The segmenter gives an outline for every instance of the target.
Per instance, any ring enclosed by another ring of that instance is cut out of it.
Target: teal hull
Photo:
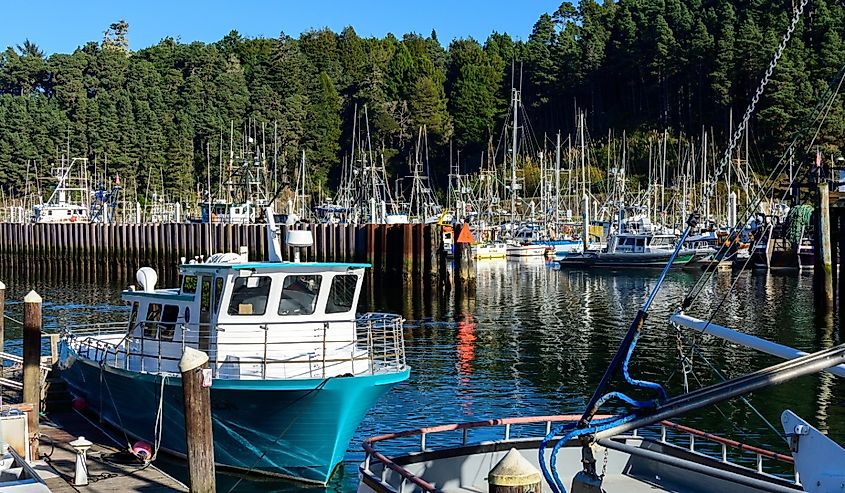
[[[326,484],[344,456],[351,437],[364,416],[380,397],[396,384],[408,378],[410,369],[390,374],[319,379],[262,380],[246,381],[214,379],[211,389],[211,399],[215,461],[219,466],[257,474],[271,475],[312,483]],[[115,369],[74,355],[68,360],[69,348],[62,346],[63,361],[73,362],[60,373],[75,395],[85,398],[89,407],[106,421],[133,437],[155,444],[155,422],[162,389],[162,376]],[[182,390],[179,376],[167,376],[164,381],[161,449],[183,457],[186,452]]]

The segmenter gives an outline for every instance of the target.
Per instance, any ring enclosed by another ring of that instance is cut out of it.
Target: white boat
[[[547,247],[543,245],[527,244],[509,244],[506,248],[506,253],[508,257],[542,257],[546,255]]]
[[[157,274],[149,267],[140,268],[137,276],[140,288],[122,291],[122,298],[132,306],[127,322],[65,329],[60,344],[60,373],[73,394],[84,399],[100,418],[131,436],[159,445],[161,450],[183,457],[186,447],[179,364],[186,347],[207,353],[212,380],[211,391],[215,461],[224,468],[326,485],[344,456],[349,440],[368,409],[393,386],[409,377],[410,368],[405,365],[402,317],[386,314],[355,315],[367,264],[341,263],[305,263],[284,261],[272,210],[268,210],[268,242],[271,246],[270,262],[251,262],[241,254],[216,254],[200,262],[180,265],[180,286],[167,289],[156,288]],[[312,243],[310,231],[288,231],[288,245],[306,247]]]
[[[74,158],[68,163],[63,156],[61,164],[51,170],[51,177],[57,180],[57,184],[48,201],[34,206],[34,213],[31,222],[43,224],[70,223],[90,223],[90,208],[91,192],[87,185],[84,175],[86,171],[87,159],[81,158]]]
[[[505,259],[508,253],[508,246],[502,242],[486,242],[473,245],[472,249],[474,257],[478,259]]]

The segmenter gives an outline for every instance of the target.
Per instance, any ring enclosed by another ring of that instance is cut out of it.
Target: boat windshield
[[[278,311],[278,315],[309,315],[314,313],[316,307],[322,276],[318,275],[290,275],[285,277]]]
[[[239,277],[235,279],[231,298],[228,310],[228,315],[264,315],[270,291],[272,279],[268,276],[253,276],[247,277]]]

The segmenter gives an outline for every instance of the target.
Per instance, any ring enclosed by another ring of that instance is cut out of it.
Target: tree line
[[[724,140],[731,110],[737,119],[747,105],[797,5],[795,0],[582,0],[576,5],[566,1],[554,12],[541,15],[526,41],[495,31],[482,42],[471,38],[454,39],[445,47],[435,33],[361,38],[351,26],[337,33],[327,29],[310,30],[295,37],[282,33],[276,38],[247,38],[234,31],[215,43],[190,42],[166,38],[153,46],[132,51],[128,24],[122,21],[111,25],[101,41],[89,42],[70,53],[43,54],[35,37],[0,53],[0,186],[10,195],[22,193],[28,162],[53,163],[69,143],[71,156],[86,157],[126,177],[135,177],[143,191],[148,176],[162,177],[167,192],[182,199],[206,181],[209,160],[215,182],[222,138],[227,156],[230,124],[239,143],[248,129],[264,125],[270,141],[271,127],[288,170],[304,150],[311,178],[324,189],[336,185],[342,161],[350,150],[355,109],[367,108],[371,147],[384,158],[392,174],[405,175],[419,127],[426,126],[430,172],[443,183],[453,151],[460,149],[465,171],[477,168],[483,153],[496,146],[507,117],[512,87],[518,87],[535,137],[575,131],[576,107],[586,111],[591,136],[607,135],[607,128],[628,132],[634,171],[646,169],[648,135],[666,130],[680,140],[711,129]],[[751,123],[755,152],[762,167],[770,166],[833,76],[845,62],[845,8],[836,0],[814,0],[808,5]],[[820,131],[819,142],[829,152],[840,152],[845,132],[845,109],[838,98]],[[502,163],[503,147],[495,161]]]

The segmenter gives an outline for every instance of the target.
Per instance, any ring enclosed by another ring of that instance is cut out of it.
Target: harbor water
[[[472,296],[445,294],[420,282],[407,284],[393,279],[369,279],[360,311],[388,311],[402,314],[407,320],[405,331],[407,360],[412,367],[411,378],[386,395],[362,422],[328,491],[351,492],[356,488],[358,463],[364,458],[360,443],[368,436],[432,425],[513,416],[581,413],[637,309],[641,306],[659,276],[657,271],[612,272],[561,270],[540,260],[520,261],[478,261],[477,292]],[[703,282],[703,288],[688,313],[705,319],[715,310],[714,321],[808,352],[842,342],[836,319],[813,305],[813,276],[794,272],[718,272]],[[697,351],[685,375],[680,366],[681,353],[689,355],[689,334],[680,339],[667,319],[702,275],[701,271],[672,271],[652,308],[630,369],[635,376],[666,384],[671,395],[683,391],[685,379],[690,389],[775,363],[776,358],[708,337],[697,337]],[[787,448],[779,428],[781,411],[791,409],[840,443],[845,443],[845,383],[828,374],[817,374],[756,393],[745,401],[736,399],[674,421],[786,453]],[[29,289],[36,289],[44,299],[44,322],[46,327],[126,318],[128,308],[121,303],[118,291],[133,282],[133,273],[92,278],[46,269],[5,277],[8,316],[21,319],[21,300]],[[301,486],[275,481],[259,481],[220,474],[218,491],[301,491]],[[20,326],[6,320],[6,344],[11,352],[20,343]],[[159,458],[176,477],[186,474],[180,461]],[[480,431],[472,439],[495,439],[494,430]],[[431,437],[428,447],[437,446],[436,437]]]

